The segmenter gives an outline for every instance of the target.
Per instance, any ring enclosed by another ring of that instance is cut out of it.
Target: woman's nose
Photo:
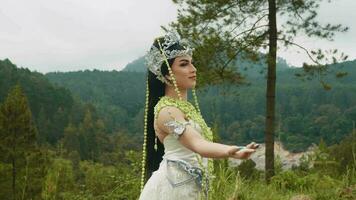
[[[192,69],[192,71],[195,72],[197,71],[196,67],[192,64],[191,63]]]

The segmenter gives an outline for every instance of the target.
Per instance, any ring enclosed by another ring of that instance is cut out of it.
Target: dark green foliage
[[[255,179],[259,179],[261,176],[261,172],[256,169],[255,170],[256,163],[253,161],[249,159],[250,160],[243,161],[237,168],[237,170],[242,178],[247,179],[251,179],[249,180]]]
[[[329,147],[327,152],[330,156],[331,159],[337,163],[339,163],[335,166],[337,167],[338,174],[342,174],[349,170],[350,169],[354,168],[355,170],[356,160],[356,130],[352,130],[355,131],[351,134],[347,136],[340,142]],[[353,174],[355,178],[356,174]]]
[[[34,121],[36,122],[39,135],[38,139],[41,143],[46,142],[53,144],[63,136],[63,130],[69,121],[68,117],[74,101],[69,91],[61,87],[56,87],[51,84],[44,75],[36,72],[32,72],[28,69],[18,68],[7,59],[3,61],[0,60],[0,102],[3,102],[10,89],[16,84],[20,84],[28,99],[28,103],[32,113]]]
[[[1,105],[0,110],[0,119],[1,141],[1,146],[4,151],[9,157],[4,157],[6,161],[10,157],[23,156],[27,148],[28,149],[34,149],[36,146],[37,129],[36,131],[32,118],[32,114],[29,108],[27,99],[25,95],[22,90],[20,85],[16,85],[16,86],[12,88],[3,104]]]
[[[276,71],[277,52],[281,44],[285,46],[295,45],[306,52],[313,64],[303,63],[304,73],[300,73],[299,77],[305,77],[318,79],[325,90],[330,90],[331,86],[322,79],[328,72],[329,63],[335,63],[346,60],[347,56],[341,54],[340,58],[336,57],[337,49],[324,52],[320,49],[316,50],[309,50],[293,41],[296,35],[303,32],[309,37],[332,40],[335,33],[348,31],[348,27],[344,27],[340,24],[333,25],[329,23],[322,24],[316,20],[318,8],[322,1],[307,0],[299,1],[260,0],[214,1],[199,0],[195,1],[187,0],[172,0],[178,7],[178,13],[177,20],[169,25],[178,30],[184,37],[189,39],[197,50],[193,57],[203,78],[198,78],[198,83],[205,85],[227,83],[241,84],[245,82],[239,71],[234,66],[237,57],[267,66],[265,126],[264,139],[266,146],[266,181],[270,183],[270,179],[274,174],[274,144],[275,138],[276,76]],[[261,48],[269,50],[266,56],[260,54]],[[337,78],[345,75],[339,72]],[[279,24],[277,29],[277,17]]]
[[[99,115],[103,116],[103,120],[107,127],[108,131],[112,132],[121,129],[129,129],[132,131],[138,127],[129,123],[143,107],[145,85],[144,84],[144,74],[136,72],[119,72],[115,71],[107,72],[95,70],[93,71],[86,70],[86,71],[63,73],[48,73],[46,75],[52,82],[70,89],[75,95],[79,96],[82,101],[89,102],[96,106]]]
[[[0,187],[5,189],[6,192],[0,192],[0,199],[21,199],[38,196],[41,190],[41,186],[42,178],[45,172],[45,165],[42,166],[38,165],[38,162],[45,164],[45,157],[38,147],[37,144],[37,131],[32,119],[32,114],[26,97],[22,90],[20,85],[15,85],[10,91],[4,102],[0,107],[0,158],[1,168],[0,173],[4,173],[2,177],[3,181],[1,181]]]
[[[60,85],[66,86],[69,90],[54,86],[39,73],[28,72],[11,65],[0,69],[0,76],[7,80],[11,77],[19,82],[28,81],[23,94],[34,93],[40,89],[33,86],[38,77],[45,81],[40,83],[56,90],[47,90],[49,97],[54,92],[59,98],[62,94],[72,100],[69,107],[60,107],[56,99],[48,99],[44,94],[41,98],[35,94],[30,95],[42,105],[37,114],[32,113],[39,139],[36,137],[35,142],[40,141],[41,148],[20,159],[18,172],[22,195],[27,198],[42,199],[135,199],[139,193],[139,179],[136,177],[140,169],[140,155],[143,120],[144,73],[132,72],[108,72],[94,71],[48,74],[49,79]],[[280,84],[277,95],[277,138],[279,138],[288,149],[296,152],[304,150],[312,143],[318,143],[323,138],[326,147],[334,143],[332,152],[326,148],[327,158],[339,164],[331,166],[328,159],[316,164],[314,170],[308,169],[307,164],[300,168],[301,174],[296,175],[298,185],[289,185],[289,190],[294,192],[297,187],[303,188],[304,183],[315,183],[317,175],[304,178],[303,171],[309,173],[318,171],[331,176],[337,175],[348,188],[355,180],[349,177],[355,176],[353,152],[354,137],[343,139],[351,133],[355,116],[355,77],[354,62],[345,62],[343,69],[349,73],[348,78],[341,81],[330,76],[330,80],[334,87],[327,92],[319,87],[317,82],[299,82],[292,77],[299,69],[289,68],[279,71]],[[263,85],[266,79],[257,70],[245,72],[251,79],[250,85],[236,87],[228,84],[203,88],[197,92],[204,117],[213,129],[219,142],[242,145],[252,141],[263,142],[265,102]],[[217,187],[223,190],[228,182],[234,182],[237,171],[244,177],[244,181],[253,181],[263,174],[252,169],[253,163],[248,161],[237,170],[230,172],[226,171],[227,159],[214,163],[220,176],[225,178]],[[12,165],[5,160],[6,155],[1,149],[0,176],[0,199],[7,199],[11,191],[11,182]],[[276,199],[282,199],[286,196],[276,193],[279,189],[267,189],[273,193],[263,193],[265,185],[257,185],[256,193],[260,191],[261,197],[267,194]],[[321,178],[325,183],[326,190],[335,185],[341,189],[338,181]],[[325,192],[320,198],[335,196],[339,192]],[[234,187],[227,187],[225,197],[233,195]],[[287,174],[280,182],[286,185],[289,179]],[[248,197],[242,190],[235,195]],[[49,112],[54,105],[58,106],[55,112]],[[84,91],[95,91],[87,97]],[[43,99],[50,100],[45,104],[51,104],[45,107]],[[1,64],[7,64],[11,63],[6,59]],[[27,106],[31,108],[30,97]],[[239,185],[247,188],[251,191],[248,185]],[[5,70],[12,69],[12,74]],[[19,78],[22,73],[27,74]],[[0,87],[5,88],[6,84]],[[339,145],[335,144],[342,141]]]
[[[340,80],[331,75],[325,78],[334,86],[328,93],[319,86],[317,81],[302,82],[293,76],[302,69],[288,67],[277,72],[279,85],[277,86],[276,107],[277,126],[276,137],[283,142],[287,149],[296,152],[304,150],[313,143],[318,143],[320,138],[324,138],[328,145],[332,144],[340,140],[349,133],[352,127],[353,107],[356,103],[355,90],[356,71],[354,67],[356,61],[329,66],[333,69],[341,69],[349,74],[346,79]],[[250,141],[263,142],[265,113],[264,77],[257,71],[262,68],[255,65],[255,69],[247,69],[245,75],[249,76],[250,84],[238,87],[227,84],[202,88],[198,92],[198,96],[204,117],[211,126],[218,124],[217,131],[222,142],[234,144],[244,144]],[[92,99],[86,99],[86,95],[81,91],[89,91],[94,89],[86,85],[92,85],[97,91],[107,91],[98,97],[102,100],[98,103],[99,110],[109,132],[116,126],[120,129],[126,129],[130,133],[141,134],[143,125],[144,83],[144,74],[133,72],[116,72],[87,71],[79,72],[47,74],[50,80],[60,85],[67,87],[85,101],[96,104]],[[128,95],[127,100],[118,102],[106,99],[115,99],[114,95],[109,98],[105,98],[110,94],[117,94],[122,91],[126,91],[122,95]],[[118,83],[130,83],[134,79],[142,76],[142,79],[135,80],[136,86],[130,90],[126,90],[127,85]],[[129,104],[136,101],[137,108],[132,110]],[[127,118],[123,113],[130,113]],[[116,123],[112,123],[111,119],[115,119]],[[328,119],[324,123],[321,119]],[[87,78],[97,76],[98,78]],[[122,117],[114,118],[123,115]]]

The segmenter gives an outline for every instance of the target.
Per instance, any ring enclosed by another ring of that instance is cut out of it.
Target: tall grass
[[[218,166],[216,172],[217,177],[214,181],[212,199],[225,200],[287,200],[291,199],[296,200],[352,200],[356,199],[356,172],[355,167],[349,167],[345,173],[340,176],[332,176],[321,171],[311,170],[307,171],[301,170],[297,168],[292,170],[281,171],[274,176],[269,184],[266,184],[264,180],[264,173],[256,170],[251,173],[250,176],[246,176],[241,169],[237,167],[231,168],[227,168],[222,164]]]

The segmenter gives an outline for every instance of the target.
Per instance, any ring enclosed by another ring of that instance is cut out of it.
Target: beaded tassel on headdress
[[[179,100],[182,100],[182,98],[180,94],[180,92],[177,85],[174,75],[170,66],[167,59],[164,59],[165,62],[168,68],[169,74],[172,79],[173,85],[174,85],[174,89],[179,98]],[[165,57],[165,51],[163,51],[162,47],[159,40],[157,38],[157,41],[159,45],[160,49],[162,52]]]
[[[192,89],[192,93],[194,100],[195,106],[200,115],[201,115],[201,113],[198,102],[196,94],[196,92],[195,88]]]
[[[146,84],[146,97],[145,102],[144,119],[144,134],[143,151],[142,165],[141,178],[141,192],[142,192],[144,185],[145,173],[146,157],[146,153],[147,147],[146,149],[147,141],[147,120],[148,106],[149,92],[148,81],[148,77],[147,75]]]

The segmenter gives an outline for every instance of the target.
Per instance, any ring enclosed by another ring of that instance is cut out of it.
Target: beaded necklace
[[[154,110],[154,115],[156,120],[159,112],[163,107],[168,106],[173,106],[179,109],[184,113],[187,118],[192,120],[198,124],[201,128],[202,129],[201,133],[204,139],[208,140],[209,141],[213,141],[213,135],[210,127],[208,127],[202,116],[200,112],[200,110],[198,110],[189,102],[184,100],[176,99],[171,97],[165,96],[163,96],[159,101],[155,107]],[[210,158],[208,159],[207,168],[205,167],[204,166],[202,162],[202,158],[199,154],[195,153],[197,159],[200,166],[204,171],[205,176],[203,178],[203,187],[201,188],[205,188],[206,178],[211,179],[213,178],[213,160]],[[212,187],[208,186],[210,192],[211,188]],[[210,179],[209,182],[211,181]]]

